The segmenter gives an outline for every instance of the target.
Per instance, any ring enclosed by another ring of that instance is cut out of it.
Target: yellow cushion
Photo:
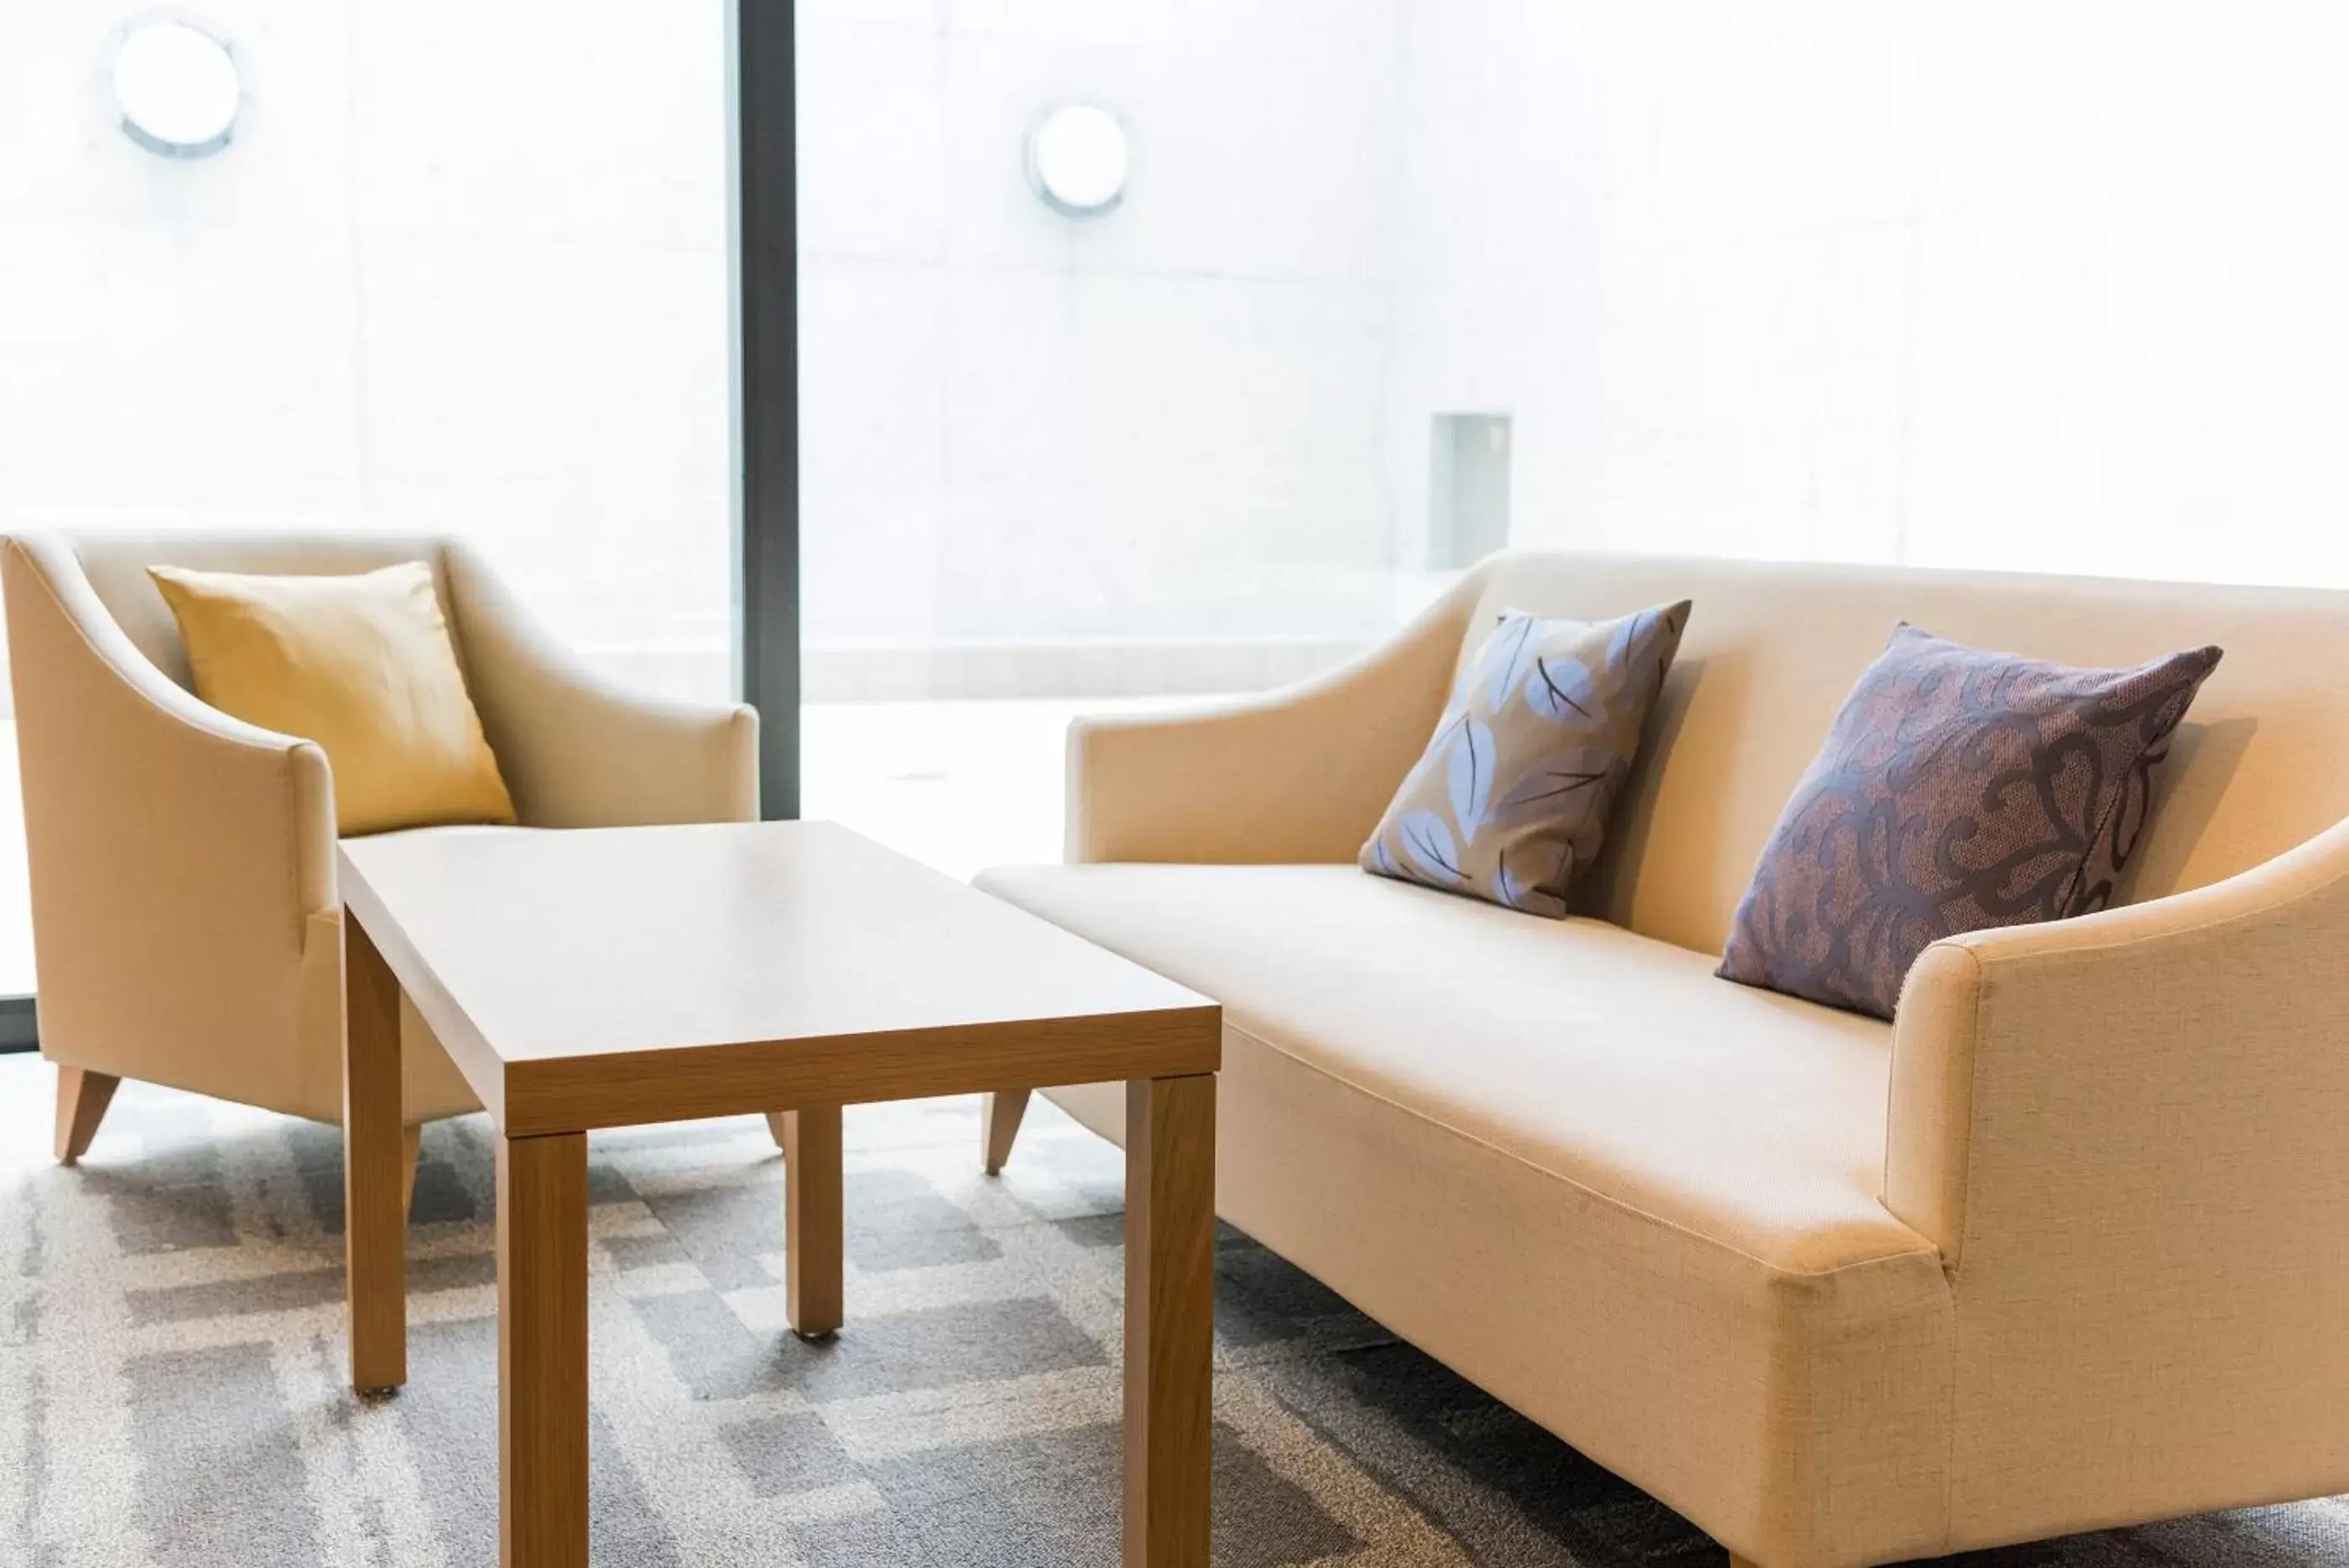
[[[246,722],[317,742],[331,763],[339,833],[362,834],[440,823],[513,823],[513,806],[469,695],[429,566],[419,560],[354,576],[255,576],[154,566],[148,568],[178,621],[201,700]]]

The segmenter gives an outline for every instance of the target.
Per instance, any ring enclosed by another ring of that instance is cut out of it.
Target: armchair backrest
[[[2139,901],[2221,880],[2294,847],[2349,814],[2349,593],[1830,565],[1519,553],[1497,556],[1461,587],[1472,597],[1462,657],[1505,607],[1597,620],[1686,597],[1695,601],[1692,619],[1602,859],[1577,892],[1581,910],[1700,951],[1719,951],[1765,838],[1855,681],[1900,619],[1962,642],[2070,663],[2116,667],[2210,642],[2225,649],[2155,779],[2156,815],[2119,889],[2125,901]]]
[[[419,558],[431,564],[444,616],[454,628],[442,540],[429,536],[141,532],[69,535],[68,542],[95,595],[134,645],[177,684],[192,691],[192,678],[175,619],[147,572],[150,566],[175,566],[202,570],[273,575],[360,573]]]

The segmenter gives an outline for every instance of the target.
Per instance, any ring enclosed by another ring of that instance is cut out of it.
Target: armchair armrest
[[[2075,919],[1972,933],[1929,947],[1906,981],[1894,1033],[1884,1200],[1898,1217],[1938,1242],[1951,1269],[2036,1256],[2038,1267],[2146,1278],[2147,1265],[2175,1256],[2180,1267],[2209,1271],[2229,1256],[2252,1268],[2267,1250],[2292,1251],[2288,1215],[2314,1206],[2334,1226],[2349,1222],[2349,1162],[2343,1151],[2349,1101],[2349,820],[2292,851],[2219,884]]]
[[[190,1082],[181,1044],[191,1038],[253,1039],[255,1052],[291,1033],[296,980],[314,917],[336,910],[334,799],[326,758],[316,743],[258,728],[214,710],[171,680],[135,647],[102,605],[66,541],[38,535],[12,537],[1,554],[34,908],[44,1050],[59,1059],[168,1084]],[[248,1064],[292,1100],[297,1064],[290,1058]],[[140,983],[121,983],[127,963]]]
[[[626,692],[585,668],[541,626],[471,550],[453,545],[447,550],[446,575],[460,647],[473,699],[522,821],[533,826],[570,827],[756,820],[759,814],[757,713],[746,705],[697,704]]]
[[[1068,735],[1067,860],[1214,864],[1350,862],[1377,823],[1399,782],[1421,754],[1441,714],[1484,573],[1473,572],[1397,635],[1328,674],[1262,695],[1183,713],[1088,717],[1072,722]]]

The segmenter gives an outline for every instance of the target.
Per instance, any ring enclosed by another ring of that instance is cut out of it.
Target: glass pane
[[[326,5],[266,0],[171,14],[172,25],[213,47],[155,46],[156,12],[129,5],[14,5],[0,68],[0,521],[11,527],[445,532],[472,539],[564,639],[619,677],[678,691],[725,696],[731,685],[724,11],[715,4],[664,9],[657,25],[541,5],[367,0]],[[233,120],[220,134],[199,136],[218,111],[223,59]]]
[[[1058,856],[1062,729],[1071,712],[1272,685],[1318,670],[1386,632],[1430,593],[1426,503],[1400,512],[1387,388],[1399,68],[1393,30],[1367,27],[1352,3],[888,5],[805,0],[799,19],[806,811],[845,818],[960,871],[990,860]]]
[[[2349,118],[2335,78],[2349,18],[2339,7],[1888,6],[1312,0],[806,2],[801,8],[808,804],[975,857],[1051,855],[1061,715],[1153,694],[1262,686],[1315,669],[1390,629],[1453,570],[1501,545],[2349,585],[2344,464],[2349,224],[2329,192]],[[1005,804],[998,844],[974,804],[992,790]]]

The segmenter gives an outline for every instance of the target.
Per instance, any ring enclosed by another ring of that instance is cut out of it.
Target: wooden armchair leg
[[[55,1136],[55,1157],[61,1164],[74,1165],[88,1148],[108,1110],[119,1081],[118,1077],[74,1066],[59,1065],[57,1081]]]
[[[1029,1102],[1030,1091],[1025,1088],[998,1090],[983,1096],[983,1162],[986,1174],[998,1175],[1007,1162]]]
[[[788,1112],[769,1112],[764,1116],[771,1137],[779,1150],[788,1151],[789,1146],[787,1139]]]

